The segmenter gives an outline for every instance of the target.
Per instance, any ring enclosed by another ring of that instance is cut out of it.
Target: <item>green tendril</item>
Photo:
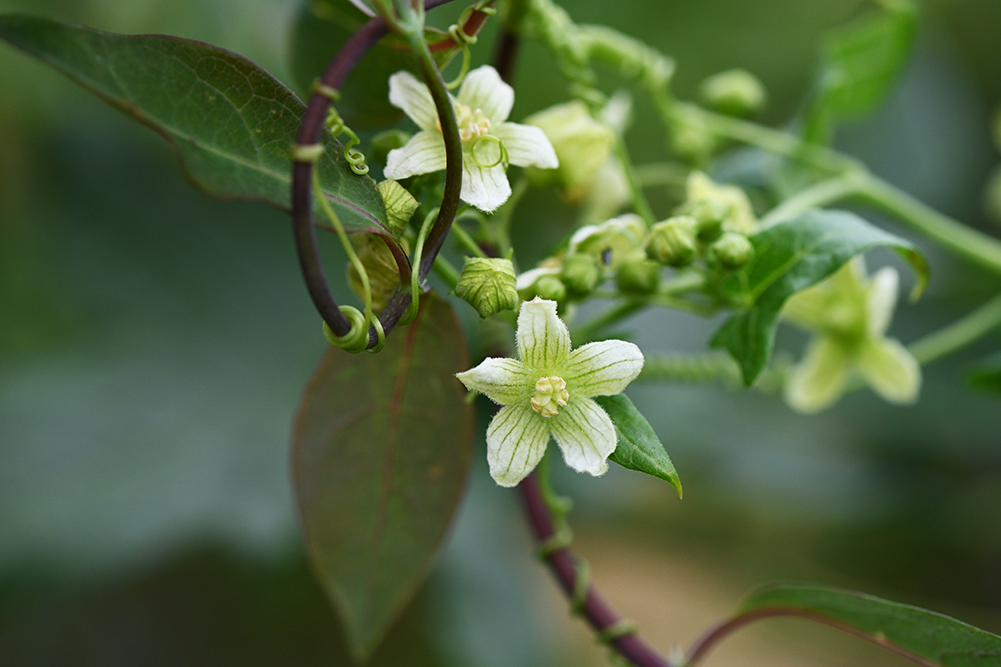
[[[638,630],[637,624],[632,620],[623,618],[608,626],[599,632],[597,636],[598,643],[609,644],[618,639],[630,635],[635,634]]]
[[[417,238],[412,264],[410,289],[411,295],[411,301],[407,310],[400,319],[400,324],[407,324],[415,319],[419,309],[420,281],[419,274],[423,251],[423,247],[433,222],[437,216],[438,210],[436,209],[428,213],[423,222]]]
[[[462,53],[462,64],[459,73],[454,80],[445,84],[448,90],[453,90],[459,87],[468,73],[471,60],[471,51],[467,43],[461,43]],[[459,25],[453,25],[448,32],[453,35],[453,28],[455,33],[465,35],[465,33],[458,29]],[[455,40],[459,43],[459,40]]]
[[[294,144],[290,150],[291,159],[296,162],[315,164],[324,153],[324,147],[318,144],[302,145],[298,144]]]
[[[356,133],[348,127],[335,107],[331,105],[324,122],[333,137],[343,134],[347,135],[348,140],[343,149],[343,154],[353,172],[358,175],[366,175],[369,171],[364,154],[360,151],[351,149],[361,143]],[[335,103],[339,97],[339,92],[334,89],[317,82],[313,87],[313,92],[323,95]]]
[[[352,330],[344,336],[336,337],[324,322],[324,333],[328,342],[349,352],[356,353],[367,349],[369,338],[368,330],[370,326],[374,327],[377,335],[377,342],[369,352],[376,353],[385,346],[385,333],[380,321],[373,311],[371,285],[366,271],[338,217],[322,193],[317,170],[312,171],[313,186],[322,210],[332,225],[352,265],[358,274],[362,284],[364,299],[364,314],[359,325],[358,316],[351,313],[358,310],[348,306],[340,308],[352,323]],[[354,330],[360,329],[360,333]]]
[[[509,165],[508,152],[502,141],[497,137],[490,135],[483,135],[474,140],[470,147],[470,157],[477,166],[483,169],[488,169],[503,164],[505,170]],[[477,158],[476,153],[476,149],[484,140],[495,142],[499,149],[499,158],[494,162],[489,164],[481,163]]]
[[[570,610],[573,615],[582,615],[590,584],[591,576],[590,567],[586,560],[576,557],[574,570],[575,574]]]

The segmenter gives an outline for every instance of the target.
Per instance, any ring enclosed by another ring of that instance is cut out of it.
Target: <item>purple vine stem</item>
[[[344,336],[350,332],[351,326],[331,293],[322,267],[313,219],[311,178],[314,164],[304,161],[294,161],[292,169],[292,207],[293,229],[300,266],[310,295],[317,310],[335,335]],[[447,235],[458,208],[462,166],[462,148],[452,108],[444,83],[422,37],[423,51],[418,54],[421,73],[432,94],[443,130],[446,155],[446,181],[442,204],[426,241],[426,251],[417,272],[422,282],[430,271]],[[388,31],[388,25],[379,17],[368,21],[348,40],[330,63],[320,79],[321,85],[338,90],[357,63]],[[323,94],[315,92],[309,100],[297,134],[297,143],[302,146],[314,144],[318,141],[330,100]],[[412,298],[409,291],[397,290],[379,317],[385,334],[389,334],[408,309]],[[469,34],[479,30],[485,19],[484,15],[472,17],[463,30]],[[426,0],[425,9],[431,9],[453,0]],[[370,327],[368,348],[376,345],[378,338],[375,328]]]
[[[521,482],[518,487],[533,534],[541,544],[555,537],[556,532],[549,509],[542,495],[536,474],[532,473]],[[673,667],[672,663],[660,655],[633,631],[609,641],[610,646],[622,656],[638,667]],[[599,635],[621,624],[624,619],[611,606],[593,585],[588,584],[580,612]],[[561,547],[545,555],[544,559],[568,596],[574,595],[580,573],[576,556],[568,547]]]

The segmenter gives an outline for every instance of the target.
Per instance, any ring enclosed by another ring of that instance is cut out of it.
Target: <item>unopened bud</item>
[[[549,300],[559,301],[566,298],[566,288],[559,276],[562,270],[555,266],[546,265],[522,273],[517,277],[516,286],[520,298],[526,301],[531,300],[537,296]],[[545,260],[547,265],[552,260]]]
[[[702,165],[707,162],[717,150],[719,143],[716,135],[700,116],[690,115],[673,124],[672,128],[671,141],[674,152],[680,158],[694,165]]]
[[[718,265],[727,270],[735,270],[741,268],[750,260],[754,253],[754,248],[746,236],[735,232],[725,232],[710,246],[710,256]]]
[[[730,69],[709,77],[702,82],[699,89],[700,98],[707,107],[724,114],[740,117],[752,115],[764,106],[766,99],[766,92],[761,82],[751,73],[741,69]]]
[[[689,202],[701,199],[705,199],[717,202],[725,208],[725,213],[722,226],[723,230],[736,232],[747,235],[755,232],[757,227],[757,221],[752,207],[747,195],[740,187],[715,183],[704,173],[694,170],[689,176],[687,182],[687,198]]]
[[[593,292],[601,278],[601,271],[596,259],[592,255],[581,254],[569,255],[564,259],[561,277],[569,293],[575,296],[586,296]]]
[[[541,128],[553,146],[559,161],[556,171],[531,169],[529,175],[533,182],[545,184],[553,174],[560,185],[567,188],[579,188],[590,182],[609,156],[615,141],[614,133],[608,126],[592,117],[586,105],[578,100],[546,109],[527,118],[523,123]]]
[[[698,228],[698,221],[694,217],[687,215],[682,215],[670,218],[653,226],[645,247],[647,258],[674,267],[682,267],[691,263],[695,259]]]
[[[638,215],[629,213],[612,219],[598,225],[591,225],[578,229],[570,239],[569,254],[591,254],[604,265],[614,268],[622,261],[633,254],[636,249],[640,247],[646,234],[646,225]]]
[[[635,254],[618,266],[615,277],[617,286],[622,292],[638,294],[650,294],[658,289],[662,267],[659,263],[646,258],[641,251]]]
[[[466,259],[459,281],[454,291],[455,294],[475,308],[482,318],[504,310],[513,310],[517,307],[519,300],[514,269],[511,261],[507,259],[474,257]]]
[[[351,242],[366,272],[371,292],[373,309],[378,311],[385,307],[388,299],[400,284],[399,268],[385,240],[379,234],[360,233],[351,235]],[[348,263],[349,286],[359,298],[364,299],[364,288],[361,278],[353,263]]]
[[[728,212],[727,207],[719,201],[710,199],[697,199],[686,203],[677,209],[678,215],[689,216],[695,219],[697,224],[697,233],[699,240],[706,242],[716,239],[722,231],[723,224]]]
[[[419,205],[416,199],[402,186],[394,180],[386,180],[378,183],[377,188],[382,196],[387,216],[387,222],[390,230],[396,238],[400,235]]]
[[[545,275],[536,282],[534,287],[535,295],[543,299],[560,302],[565,300],[567,295],[567,288],[557,275]]]

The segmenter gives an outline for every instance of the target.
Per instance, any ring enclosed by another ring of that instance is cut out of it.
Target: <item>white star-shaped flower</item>
[[[485,212],[492,212],[509,198],[512,191],[505,172],[508,164],[554,169],[559,165],[554,149],[543,131],[537,127],[506,122],[513,105],[514,93],[512,87],[505,83],[493,67],[483,66],[469,72],[453,100],[463,151],[463,169],[460,199]],[[402,109],[421,129],[403,147],[389,152],[384,175],[395,180],[446,169],[444,141],[436,110],[428,88],[408,72],[402,71],[390,76],[390,103]]]
[[[617,441],[615,429],[608,415],[591,397],[618,394],[640,373],[644,357],[636,345],[624,341],[610,340],[590,343],[572,351],[568,329],[556,312],[556,302],[536,298],[522,304],[518,319],[516,337],[519,360],[507,358],[488,358],[471,370],[456,375],[469,390],[480,392],[502,406],[487,428],[488,460],[492,477],[501,486],[515,486],[532,471],[542,458],[551,436],[556,440],[568,465],[575,470],[597,476],[607,471],[607,457],[615,450]]]
[[[882,397],[891,402],[910,403],[917,398],[921,382],[920,366],[911,353],[897,340],[886,337],[898,294],[898,273],[888,266],[867,279],[864,260],[858,256],[826,280],[793,296],[784,307],[783,316],[817,334],[808,346],[802,362],[794,369],[785,386],[785,397],[788,404],[798,411],[809,413],[820,411],[836,402],[845,389],[852,374],[857,372]]]

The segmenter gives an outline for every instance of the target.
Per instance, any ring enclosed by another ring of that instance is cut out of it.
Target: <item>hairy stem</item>
[[[537,541],[543,543],[556,537],[557,533],[548,507],[542,494],[537,476],[533,473],[523,480],[518,486],[531,529]],[[582,596],[580,612],[595,631],[600,635],[620,626],[624,619],[614,610],[594,586],[589,584]],[[638,667],[672,667],[671,663],[659,654],[634,632],[613,638],[609,644],[615,651]],[[549,552],[544,558],[567,595],[575,595],[580,574],[577,558],[567,546]]]

